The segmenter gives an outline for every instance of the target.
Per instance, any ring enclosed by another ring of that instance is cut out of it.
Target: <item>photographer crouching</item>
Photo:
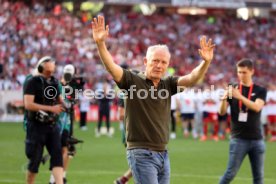
[[[50,56],[46,56],[40,59],[38,67],[37,66],[38,75],[34,76],[28,80],[24,89],[24,106],[27,111],[27,129],[25,150],[27,158],[29,159],[26,182],[29,184],[35,183],[35,178],[38,172],[39,167],[42,158],[44,145],[51,156],[50,163],[56,184],[63,184],[63,166],[60,136],[59,129],[56,122],[57,122],[58,114],[64,111],[62,104],[62,98],[58,86],[58,80],[52,76],[55,70],[55,62]]]

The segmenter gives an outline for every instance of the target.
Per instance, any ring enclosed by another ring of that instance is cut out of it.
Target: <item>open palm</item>
[[[204,37],[201,37],[200,42],[200,46],[199,53],[202,58],[203,59],[208,62],[212,62],[211,61],[213,58],[213,54],[215,45],[213,44],[212,43],[212,39],[209,39],[207,43],[206,38],[206,36],[202,36]]]
[[[99,15],[98,17],[93,19],[92,24],[93,39],[94,39],[96,43],[100,42],[104,42],[107,37],[109,33],[109,28],[107,24],[105,27],[105,20],[103,16]]]

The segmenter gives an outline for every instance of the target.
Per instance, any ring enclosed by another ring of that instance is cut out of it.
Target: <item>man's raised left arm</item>
[[[196,68],[194,68],[190,74],[180,77],[179,77],[177,85],[179,86],[186,87],[190,87],[196,84],[205,74],[213,58],[213,54],[215,45],[213,44],[211,39],[209,39],[207,43],[206,38],[206,36],[203,36],[200,40],[200,49],[198,50],[200,55],[203,60]]]

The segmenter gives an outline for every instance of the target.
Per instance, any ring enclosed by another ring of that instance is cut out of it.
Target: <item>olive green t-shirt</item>
[[[153,82],[147,78],[143,73],[136,74],[124,69],[123,72],[123,76],[120,82],[116,83],[119,87],[125,94],[125,115],[126,131],[127,147],[128,149],[139,148],[152,149],[150,150],[162,151],[167,149],[166,146],[168,142],[169,138],[170,108],[171,104],[171,96],[177,92],[177,85],[178,77],[174,77],[170,76],[165,78],[162,78],[159,83],[157,88],[154,88]]]

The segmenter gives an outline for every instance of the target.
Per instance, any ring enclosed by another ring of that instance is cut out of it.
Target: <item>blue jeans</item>
[[[168,153],[167,151],[160,152],[152,151],[145,149],[130,149],[132,150],[127,150],[127,155],[128,163],[131,169],[135,183],[136,184],[169,184],[170,182],[170,163]]]
[[[253,177],[253,183],[256,184],[263,184],[264,172],[264,160],[265,148],[265,144],[263,140],[249,140],[233,138],[230,142],[229,157],[228,166],[226,171],[220,181],[220,184],[227,184],[231,182],[237,173],[246,155],[248,154],[251,166],[252,173]]]

